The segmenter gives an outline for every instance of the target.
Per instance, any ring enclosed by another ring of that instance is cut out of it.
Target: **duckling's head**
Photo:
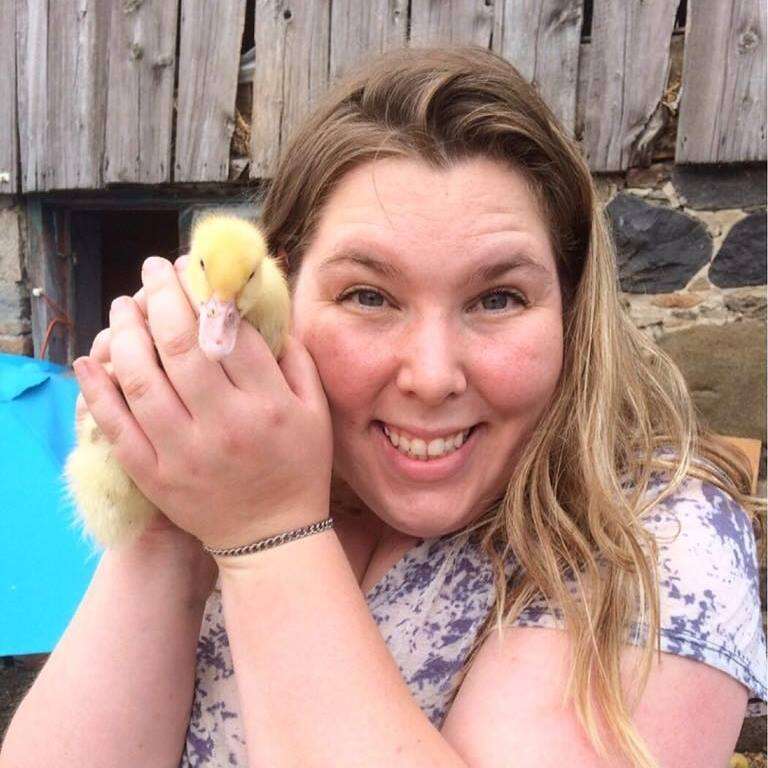
[[[201,220],[193,229],[186,275],[189,288],[200,306],[198,342],[205,355],[212,360],[220,360],[232,351],[235,345],[240,316],[248,309],[240,300],[247,285],[260,279],[261,266],[267,253],[266,240],[258,228],[246,220],[226,215],[210,215]]]

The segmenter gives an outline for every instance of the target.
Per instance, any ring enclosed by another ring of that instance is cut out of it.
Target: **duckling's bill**
[[[209,301],[202,303],[200,310],[198,340],[201,349],[207,358],[212,361],[219,361],[232,352],[235,346],[240,317],[235,300],[223,301],[213,296]]]

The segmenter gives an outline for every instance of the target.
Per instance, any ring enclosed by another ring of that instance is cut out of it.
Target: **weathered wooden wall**
[[[685,52],[680,117],[678,129],[676,158],[680,162],[692,163],[735,162],[766,158],[766,5],[764,0],[696,0],[690,7]]]
[[[250,176],[267,176],[289,135],[329,85],[367,57],[400,45],[473,44],[489,48],[511,61],[537,88],[569,133],[578,135],[593,171],[610,172],[648,163],[653,143],[668,118],[662,100],[669,83],[670,47],[679,0],[656,0],[646,3],[594,0],[591,39],[582,39],[583,0],[307,0],[182,0],[178,3],[161,0],[0,0],[0,58],[9,78],[0,83],[0,193],[102,188],[108,184],[225,181],[230,177],[230,145],[235,125],[239,59],[244,32],[253,33],[256,55],[252,88]],[[689,163],[758,161],[766,159],[766,14],[763,0],[697,0],[689,5],[676,160]],[[244,30],[248,2],[255,4],[252,30]]]

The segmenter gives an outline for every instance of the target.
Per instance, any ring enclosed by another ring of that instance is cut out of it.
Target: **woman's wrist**
[[[186,600],[192,605],[197,605],[206,601],[215,583],[217,575],[217,567],[212,557],[203,551],[201,543],[191,535],[178,530],[169,530],[160,532],[144,533],[131,543],[117,550],[107,550],[104,556],[124,567],[132,569],[147,577],[152,574],[167,578],[174,578],[178,580],[180,599]]]

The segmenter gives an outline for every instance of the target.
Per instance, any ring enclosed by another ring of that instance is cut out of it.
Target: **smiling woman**
[[[383,525],[382,535],[397,552],[400,539],[448,534],[460,530],[476,518],[481,500],[502,497],[519,454],[554,392],[562,366],[562,308],[556,266],[545,221],[520,172],[485,158],[464,159],[443,170],[406,158],[391,158],[363,164],[347,172],[328,198],[319,225],[294,280],[293,329],[314,357],[332,411],[335,469]],[[448,455],[444,455],[444,440],[469,438]],[[385,439],[384,427],[398,440]],[[532,255],[509,256],[524,250]]]
[[[169,519],[126,552],[106,553],[85,603],[13,721],[3,756],[15,765],[68,764],[150,765],[191,765],[490,767],[726,765],[750,696],[766,697],[765,639],[761,628],[749,469],[746,461],[698,425],[680,372],[624,316],[619,301],[614,250],[586,163],[535,91],[506,60],[476,47],[389,52],[337,86],[313,112],[284,151],[263,204],[261,225],[271,251],[285,264],[292,294],[292,331],[278,365],[255,330],[243,325],[231,356],[211,363],[193,343],[195,319],[175,270],[160,259],[145,263],[146,305],[126,299],[113,311],[110,350],[128,408],[98,364],[84,384],[89,407],[147,439],[148,457],[132,477]],[[312,534],[244,555],[204,557],[198,539],[235,545],[308,527]],[[122,455],[135,459],[137,449],[114,430]],[[73,713],[67,698],[76,689],[87,714]],[[94,732],[98,737],[73,745],[70,734]],[[329,514],[334,526],[311,527]]]

